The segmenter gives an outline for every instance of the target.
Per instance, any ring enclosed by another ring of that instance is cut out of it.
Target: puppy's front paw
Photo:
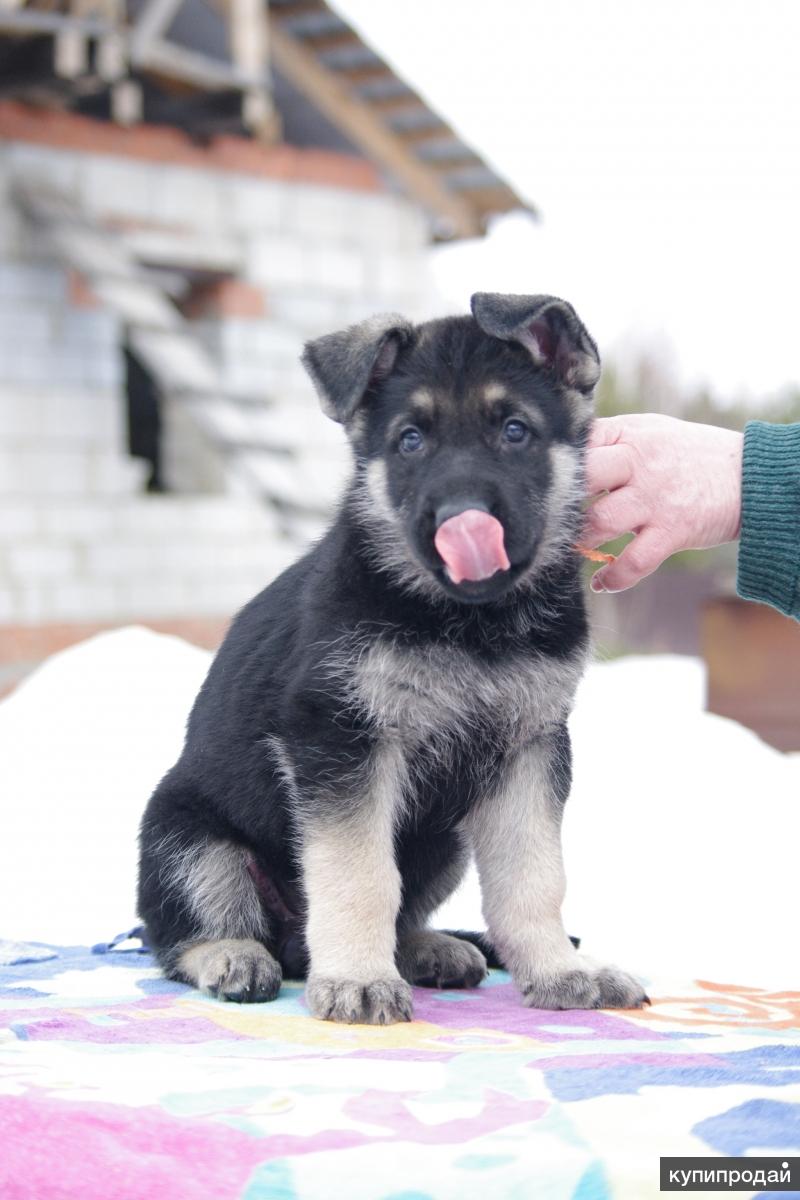
[[[369,1024],[389,1024],[411,1020],[413,1015],[412,997],[409,985],[402,979],[377,980],[366,984],[354,981],[311,976],[306,986],[306,999],[311,1014],[320,1019],[346,1023]]]
[[[524,1002],[527,1007],[555,1010],[609,1008],[638,1008],[649,1001],[642,987],[634,977],[613,966],[602,967],[594,969],[580,966],[566,969],[556,973],[537,975],[520,985]]]

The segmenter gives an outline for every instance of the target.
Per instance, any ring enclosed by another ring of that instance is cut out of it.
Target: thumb
[[[620,416],[615,416],[604,418],[596,418],[591,425],[587,445],[589,449],[615,445],[623,440],[625,425],[624,418]]]
[[[655,571],[672,552],[672,547],[661,531],[651,528],[646,528],[631,541],[613,563],[600,569],[592,576],[590,587],[595,592],[618,592],[630,588]]]

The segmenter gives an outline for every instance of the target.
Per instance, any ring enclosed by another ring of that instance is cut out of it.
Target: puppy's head
[[[414,326],[399,315],[384,315],[308,343],[302,356],[328,415],[343,423],[356,453],[355,514],[372,536],[376,559],[410,587],[472,603],[496,600],[566,551],[578,532],[582,478],[581,453],[591,412],[591,394],[601,371],[596,346],[568,302],[547,296],[509,296],[481,293],[472,297],[472,316],[449,318]]]

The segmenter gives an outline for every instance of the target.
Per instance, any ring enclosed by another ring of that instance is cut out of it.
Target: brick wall
[[[44,113],[0,102],[0,245],[0,630],[147,619],[224,619],[296,555],[298,546],[284,537],[279,517],[250,496],[226,494],[226,479],[203,462],[203,447],[178,420],[167,419],[173,435],[174,482],[187,490],[216,490],[216,495],[143,496],[141,464],[126,455],[121,323],[57,262],[19,215],[11,194],[17,178],[58,186],[101,221],[115,225],[131,247],[153,264],[190,267],[199,253],[206,264],[218,262],[231,279],[196,296],[196,328],[222,367],[229,387],[272,400],[263,417],[278,440],[313,464],[315,478],[334,498],[346,463],[340,429],[322,416],[298,358],[304,339],[384,309],[424,316],[429,297],[425,267],[427,231],[422,213],[399,196],[386,192],[368,164],[342,156],[285,148],[266,149],[228,138],[201,149],[173,130],[124,130],[65,114]]]

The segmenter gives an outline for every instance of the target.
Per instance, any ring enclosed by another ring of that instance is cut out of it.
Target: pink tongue
[[[504,531],[501,523],[484,511],[468,509],[443,522],[436,532],[434,542],[437,550],[446,565],[448,575],[453,583],[458,584],[465,580],[473,582],[488,579],[498,571],[506,570],[511,566],[504,547]]]

